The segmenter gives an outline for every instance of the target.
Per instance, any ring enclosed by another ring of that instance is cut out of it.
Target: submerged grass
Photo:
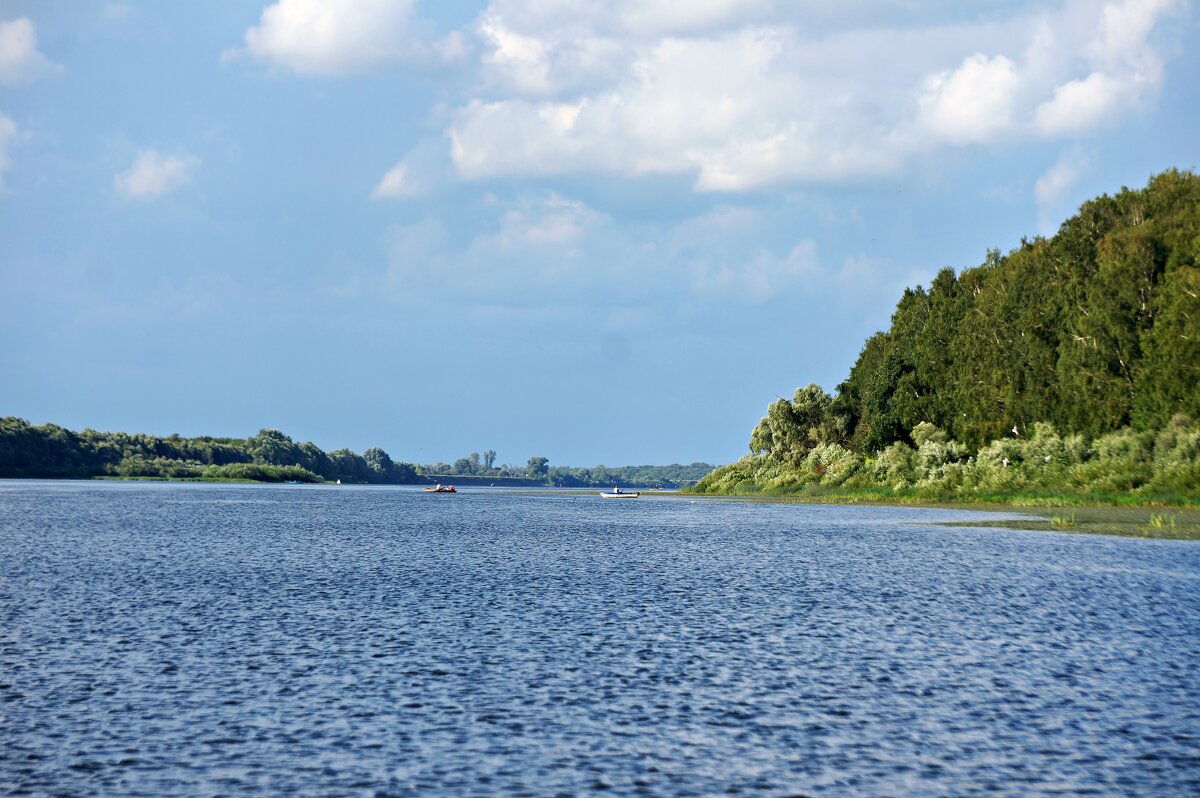
[[[1064,529],[1068,529],[1077,526],[1077,513],[1073,510],[1065,514],[1055,514],[1050,517],[1050,522],[1053,527]]]
[[[1145,505],[1145,497],[1131,497],[1126,494],[1090,495],[1091,504],[1081,496],[1064,496],[1048,492],[986,496],[970,501],[938,499],[920,496],[914,491],[898,492],[884,488],[861,488],[835,491],[807,485],[802,491],[778,491],[770,493],[748,493],[722,496],[696,493],[670,494],[696,498],[768,503],[869,505],[935,507],[970,510],[1016,511],[1028,516],[1020,519],[984,521],[945,522],[950,526],[1002,528],[1082,534],[1099,534],[1146,538],[1200,540],[1200,508],[1192,496],[1189,501],[1165,502],[1151,506]]]
[[[995,527],[1032,530],[1049,530],[1073,533],[1085,533],[1147,538],[1200,540],[1200,508],[1186,508],[1168,514],[1154,511],[1147,508],[1108,506],[1073,507],[1067,515],[1049,509],[1037,508],[1032,510],[1033,517],[1027,519],[998,521],[957,523],[956,526]],[[1071,523],[1062,522],[1067,517]]]

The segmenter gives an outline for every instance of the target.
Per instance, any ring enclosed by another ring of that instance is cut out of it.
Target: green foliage
[[[1151,529],[1158,530],[1175,529],[1177,526],[1177,515],[1168,513],[1151,513],[1150,517],[1146,526]]]
[[[232,466],[208,466],[196,461],[171,459],[163,457],[149,459],[135,455],[124,458],[120,463],[109,467],[107,473],[113,476],[182,479],[192,479],[201,477],[206,468],[227,468]]]
[[[256,463],[238,463],[234,464],[208,466],[200,475],[202,479],[219,480],[246,480],[266,482],[302,482],[313,483],[322,481],[319,476],[297,466],[275,466]]]
[[[797,389],[792,400],[780,399],[769,406],[767,416],[761,420],[751,436],[750,448],[753,453],[763,455],[777,462],[798,465],[814,447],[829,443],[841,442],[845,438],[838,418],[832,411],[832,398],[816,384]]]
[[[893,495],[964,501],[992,501],[1014,496],[1055,495],[1106,502],[1119,495],[1148,504],[1164,497],[1186,501],[1200,500],[1200,425],[1178,415],[1158,434],[1125,428],[1087,442],[1080,434],[1063,437],[1048,423],[1033,424],[1030,437],[1009,436],[992,441],[972,456],[967,448],[930,423],[921,423],[908,434],[917,447],[899,440],[868,459],[837,443],[814,447],[797,467],[763,455],[753,455],[709,473],[696,487],[696,491],[716,494],[793,493],[832,489],[848,496],[847,491],[868,490],[877,498]]]
[[[1153,177],[1146,187],[1088,201],[1051,239],[1026,240],[1008,255],[989,250],[982,264],[960,273],[943,268],[929,286],[904,291],[887,330],[871,336],[834,398],[812,385],[773,403],[750,436],[751,457],[716,470],[697,485],[700,490],[723,493],[796,491],[827,487],[946,497],[974,498],[1063,489],[1089,495],[1187,496],[1200,492],[1200,433],[1190,418],[1200,418],[1200,176],[1175,170]],[[832,458],[821,448],[835,444],[844,450]]]
[[[1057,528],[1071,528],[1077,525],[1076,513],[1073,511],[1065,514],[1056,514],[1051,517],[1051,525]]]
[[[250,439],[161,437],[137,434],[98,432],[89,428],[78,434],[52,424],[36,427],[19,418],[0,418],[0,477],[50,477],[83,478],[101,476],[172,479],[248,479],[260,481],[306,481],[335,480],[400,484],[418,483],[422,479],[412,464],[394,462],[382,449],[369,449],[363,457],[343,449],[327,454],[311,442],[297,443],[279,430],[264,429]]]
[[[481,454],[473,452],[466,457],[456,459],[453,464],[439,463],[422,466],[424,475],[443,479],[468,476],[484,478],[491,477],[503,480],[533,480],[538,483],[556,487],[610,487],[614,486],[675,488],[694,483],[715,468],[709,463],[673,464],[663,466],[647,465],[612,467],[601,465],[590,467],[550,466],[547,457],[532,457],[525,466],[496,465],[496,451],[488,449]]]
[[[686,465],[672,464],[663,466],[647,465],[608,467],[601,465],[593,467],[550,467],[548,477],[549,484],[561,487],[597,487],[617,485],[674,488],[695,482],[713,470],[714,466],[707,463],[697,462]]]
[[[870,338],[832,403],[858,451],[877,452],[897,441],[912,443],[907,434],[920,422],[932,422],[973,450],[1040,419],[1068,433],[1096,437],[1129,425],[1141,430],[1162,428],[1176,411],[1200,417],[1200,176],[1172,170],[1152,178],[1146,187],[1087,202],[1052,238],[1029,241],[1006,255],[991,250],[981,265],[957,275],[945,268],[929,287],[906,291],[893,314],[890,328]],[[770,440],[788,440],[791,433],[774,426]],[[752,448],[763,440],[757,429]]]

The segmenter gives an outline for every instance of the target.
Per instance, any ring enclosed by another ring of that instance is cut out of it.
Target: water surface
[[[664,499],[611,502],[593,496],[478,491],[442,497],[394,488],[0,481],[0,791],[13,794],[569,795],[603,791],[615,795],[1200,795],[1200,544],[940,526],[935,522],[984,514],[905,508],[792,506]]]

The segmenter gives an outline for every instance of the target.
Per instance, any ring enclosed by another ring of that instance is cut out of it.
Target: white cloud
[[[938,73],[928,81],[926,93],[920,99],[922,118],[927,129],[933,134],[953,144],[967,144],[985,142],[1008,131],[1012,125],[1020,79],[1015,62],[1002,55],[990,58],[982,53],[976,53],[966,59],[955,71]]]
[[[371,193],[371,197],[375,199],[398,198],[406,198],[415,196],[419,193],[408,178],[408,166],[402,162],[397,164],[384,175]]]
[[[792,63],[797,42],[787,30],[755,28],[712,39],[667,39],[640,54],[628,70],[629,76],[615,86],[571,100],[535,100],[516,97],[493,102],[475,101],[458,110],[448,131],[452,158],[461,177],[474,178],[511,174],[548,174],[592,170],[631,174],[695,174],[698,187],[705,190],[735,190],[783,180],[872,172],[895,164],[894,147],[874,147],[875,124],[837,98],[822,94],[820,86],[796,73],[808,65]],[[799,108],[824,119],[821,124],[794,116]]]
[[[31,20],[22,17],[8,22],[0,22],[0,85],[17,85],[31,82],[60,70],[60,66],[51,62],[39,51],[35,26]]]
[[[9,153],[9,149],[18,136],[19,132],[18,128],[14,121],[6,115],[0,114],[0,190],[4,189],[4,177],[11,163]]]
[[[255,58],[303,75],[336,75],[367,71],[398,63],[457,59],[463,55],[464,41],[459,33],[434,41],[429,25],[415,18],[415,0],[279,0],[262,11],[259,24],[245,32],[245,52]]]
[[[440,138],[428,138],[418,143],[398,162],[382,176],[371,192],[372,199],[411,199],[429,194],[453,180],[453,168],[449,161],[444,141]]]
[[[1105,4],[1102,9],[1098,36],[1089,44],[1087,53],[1091,60],[1112,70],[1130,68],[1145,72],[1156,72],[1162,67],[1159,58],[1149,43],[1149,37],[1162,17],[1175,9],[1178,4],[1175,0],[1125,0]]]
[[[1055,137],[1082,134],[1094,129],[1118,114],[1129,99],[1132,88],[1101,72],[1094,72],[1084,79],[1073,80],[1055,88],[1053,98],[1037,107],[1034,113],[1034,125],[1044,136]]]
[[[536,201],[526,200],[505,211],[501,219],[501,231],[492,241],[501,247],[507,249],[519,247],[564,247],[578,242],[585,233],[603,220],[603,216],[582,202],[565,198],[553,193]]]
[[[527,31],[536,31],[547,39],[564,40],[581,33],[626,40],[641,40],[727,29],[766,18],[774,5],[780,5],[772,0],[692,0],[685,4],[672,0],[612,0],[606,3],[584,2],[580,0],[492,0],[483,16],[493,20],[506,20]]]
[[[114,189],[123,196],[135,199],[155,199],[175,190],[188,182],[194,169],[199,165],[199,160],[191,155],[163,155],[155,149],[140,151],[130,169],[115,176],[113,181]]]
[[[1054,86],[1052,96],[1040,103],[1033,112],[1033,127],[1040,135],[1050,138],[1082,136],[1102,126],[1114,124],[1123,116],[1140,109],[1154,95],[1164,76],[1163,60],[1151,40],[1158,23],[1177,8],[1176,0],[1122,0],[1101,6],[1090,32],[1090,38],[1078,47],[1077,61],[1084,74],[1072,77]]]
[[[1039,223],[1043,231],[1048,233],[1053,232],[1053,220],[1059,217],[1058,212],[1064,199],[1086,173],[1090,166],[1090,158],[1078,150],[1072,150],[1061,155],[1057,162],[1036,181],[1034,188],[1035,199],[1039,210]]]
[[[567,0],[494,0],[477,20],[483,81],[473,97],[454,110],[446,132],[455,169],[465,179],[588,172],[692,175],[698,190],[743,191],[782,182],[832,181],[894,172],[918,157],[943,148],[1084,135],[1145,106],[1162,82],[1163,70],[1155,39],[1173,0],[1070,0],[1050,11],[990,3],[995,11],[972,23],[963,8],[940,2],[915,3],[911,17],[890,27],[853,27],[806,1],[796,6],[767,2],[740,4],[718,0],[694,4],[622,1],[599,5]],[[824,28],[803,25],[806,13],[822,21]]]

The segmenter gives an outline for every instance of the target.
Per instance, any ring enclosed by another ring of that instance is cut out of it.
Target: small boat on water
[[[623,499],[628,498],[638,498],[641,494],[638,492],[623,491],[618,487],[615,486],[611,492],[605,491],[600,492],[599,495],[605,498],[619,498]]]
[[[428,487],[424,488],[424,492],[433,493],[456,493],[457,491],[453,485],[445,486],[438,484],[433,488]]]

